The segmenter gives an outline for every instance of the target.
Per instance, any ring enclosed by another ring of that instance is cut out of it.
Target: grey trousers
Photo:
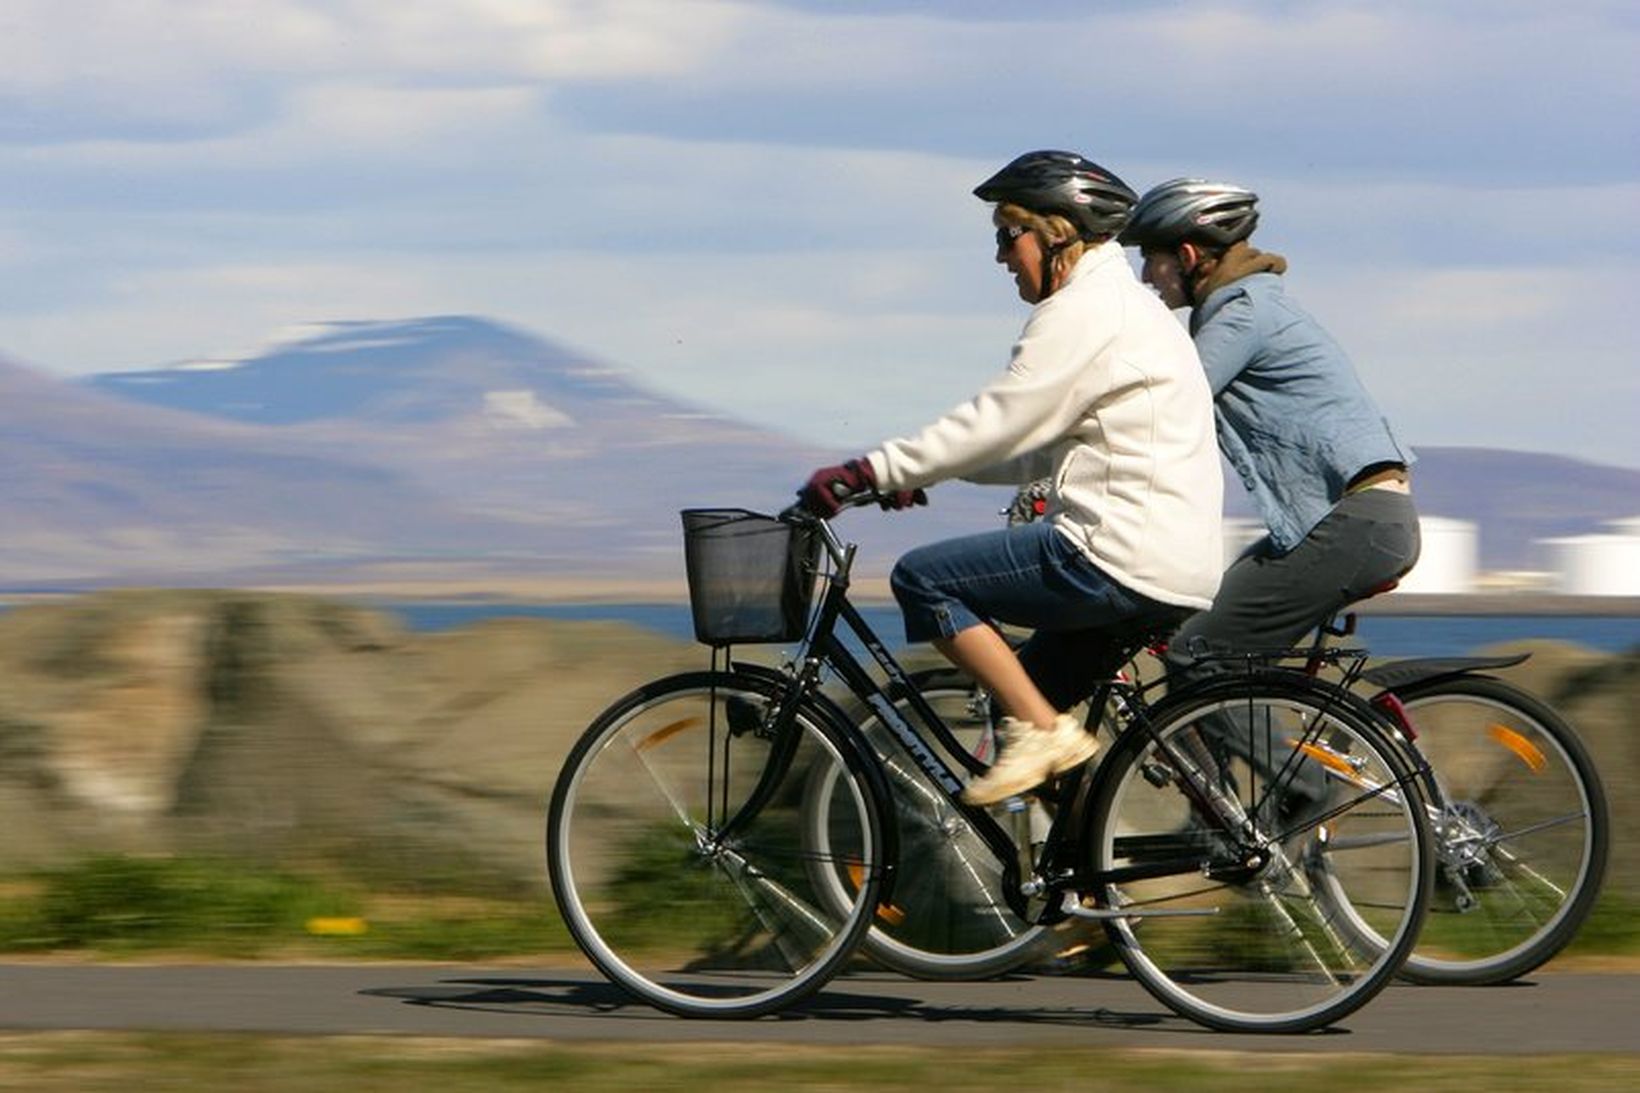
[[[1236,653],[1290,648],[1336,611],[1409,572],[1419,556],[1420,542],[1416,510],[1409,495],[1385,489],[1368,489],[1346,496],[1294,549],[1279,555],[1271,552],[1266,539],[1236,560],[1226,572],[1212,608],[1189,618],[1171,642],[1169,660],[1179,667],[1201,653]]]
[[[1196,656],[1286,650],[1299,644],[1322,622],[1348,604],[1365,597],[1409,571],[1418,558],[1420,543],[1417,515],[1410,496],[1390,490],[1370,489],[1344,497],[1298,546],[1283,555],[1270,552],[1267,539],[1236,560],[1226,572],[1211,610],[1193,615],[1172,638],[1167,655],[1170,677],[1189,679],[1211,672],[1233,670],[1234,661],[1195,663]],[[1212,725],[1217,745],[1248,759],[1268,776],[1281,763],[1236,716],[1218,716]],[[1325,797],[1325,779],[1319,765],[1304,760],[1286,774],[1286,822]]]

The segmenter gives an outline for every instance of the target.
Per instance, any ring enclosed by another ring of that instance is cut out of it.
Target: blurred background
[[[1509,677],[1560,707],[1595,751],[1618,817],[1606,953],[1633,953],[1635,702],[1640,586],[1640,455],[1634,325],[1621,319],[1637,264],[1636,19],[1624,4],[1138,3],[729,0],[126,3],[13,0],[0,20],[0,515],[0,860],[11,949],[165,945],[355,944],[483,955],[565,945],[542,901],[541,808],[567,746],[597,711],[639,681],[707,660],[689,640],[676,511],[692,504],[779,508],[812,467],[914,429],[999,371],[1025,312],[994,258],[988,214],[970,189],[1021,150],[1075,148],[1142,188],[1184,173],[1240,181],[1263,196],[1259,246],[1288,256],[1290,291],[1340,339],[1400,435],[1414,447],[1427,556],[1403,588],[1364,606],[1361,639],[1381,656],[1531,649]],[[880,599],[890,561],[912,544],[996,524],[1006,493],[944,485],[924,512],[846,524],[864,543],[862,594]],[[202,890],[198,877],[141,871],[164,861],[197,862],[238,899],[190,922],[166,893]],[[1259,534],[1245,497],[1227,497],[1234,545]],[[372,924],[317,939],[311,920]],[[129,913],[136,890],[154,893],[147,916]],[[255,889],[276,868],[290,886]]]

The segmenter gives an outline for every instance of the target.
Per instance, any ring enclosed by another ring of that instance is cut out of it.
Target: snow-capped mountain
[[[682,575],[677,510],[702,504],[777,510],[811,468],[850,452],[824,451],[651,390],[618,368],[504,326],[472,317],[433,317],[394,322],[345,322],[312,327],[246,359],[104,374],[75,385],[17,368],[0,367],[0,507],[9,523],[0,545],[0,587],[60,578],[195,583],[302,579],[322,582],[364,562],[481,567],[487,572],[675,578]],[[1423,447],[1414,478],[1422,512],[1478,521],[1484,567],[1530,566],[1532,539],[1584,531],[1640,511],[1640,472],[1514,452]],[[885,572],[891,559],[913,544],[994,527],[1008,491],[948,484],[936,490],[931,508],[884,519],[852,515],[847,530],[863,539],[863,572]],[[1249,512],[1240,491],[1231,489],[1230,511]]]
[[[602,541],[609,559],[644,568],[675,568],[679,550],[678,509],[702,504],[769,510],[783,507],[810,468],[839,456],[653,391],[620,369],[487,320],[469,317],[439,317],[403,321],[333,323],[248,360],[100,375],[88,381],[100,390],[158,406],[262,425],[313,450],[394,468],[475,514],[537,527],[544,548],[571,530]],[[997,491],[956,486],[936,514],[922,512],[872,527],[865,555],[878,563],[949,528],[964,531],[993,526]]]
[[[258,355],[247,359],[195,361],[165,368],[101,374],[87,381],[93,388],[151,404],[254,424],[288,426],[340,420],[388,426],[421,426],[458,419],[478,420],[500,429],[547,430],[572,427],[612,415],[665,417],[688,412],[640,390],[618,370],[591,362],[553,344],[478,318],[451,316],[388,322],[341,322],[310,325]]]
[[[475,317],[440,317],[399,322],[339,323],[245,361],[106,374],[88,381],[102,391],[162,407],[264,426],[316,449],[365,457],[403,470],[472,508],[527,521],[581,520],[608,525],[612,507],[626,524],[631,506],[665,495],[669,522],[678,503],[703,500],[703,493],[743,487],[750,498],[783,484],[811,457],[800,444],[653,393],[620,371],[536,338]],[[710,485],[700,480],[704,464],[712,468]]]
[[[106,373],[72,385],[19,369],[6,373],[33,394],[6,399],[0,418],[12,445],[9,466],[62,467],[72,451],[77,486],[53,485],[31,518],[69,530],[0,553],[0,587],[52,576],[77,581],[89,574],[194,583],[236,580],[319,580],[367,561],[460,565],[546,576],[681,577],[678,509],[704,504],[777,510],[811,467],[837,456],[653,392],[618,369],[483,319],[442,317],[403,321],[327,323],[242,360],[198,362],[134,372]],[[879,570],[910,544],[993,524],[996,492],[956,486],[939,509],[872,524],[865,556]],[[13,488],[0,502],[16,512],[31,500]],[[65,536],[75,540],[74,565],[59,568]],[[122,541],[150,543],[146,552],[121,553]],[[20,436],[41,441],[32,451],[15,450]],[[108,483],[124,484],[121,504]]]
[[[467,513],[391,466],[297,444],[275,432],[122,400],[0,362],[0,508],[7,530],[0,538],[0,586],[107,578],[131,581],[185,581],[247,566],[391,555],[459,556],[497,546],[520,550],[529,539],[524,530]]]

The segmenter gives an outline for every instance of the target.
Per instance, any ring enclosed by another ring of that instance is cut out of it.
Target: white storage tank
[[[1540,540],[1539,544],[1546,556],[1548,565],[1555,576],[1555,590],[1568,595],[1640,596],[1640,535],[1612,535],[1597,534]],[[1635,525],[1637,521],[1622,521],[1619,526]]]
[[[1472,522],[1434,516],[1420,516],[1421,553],[1413,571],[1401,579],[1397,592],[1424,594],[1464,594],[1474,591],[1478,567],[1478,527]]]

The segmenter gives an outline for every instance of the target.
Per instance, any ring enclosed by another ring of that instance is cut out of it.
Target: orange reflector
[[[635,746],[635,750],[642,751],[657,746],[678,733],[699,724],[702,719],[697,716],[683,719],[664,726],[643,739]]]
[[[877,909],[877,917],[890,925],[899,925],[905,921],[905,912],[896,906],[885,904],[880,904]]]
[[[879,904],[876,916],[890,925],[899,925],[905,921],[906,915],[902,909],[890,904]],[[864,866],[858,862],[850,861],[846,867],[850,882],[857,891],[862,886],[864,879]]]
[[[1548,765],[1545,756],[1534,744],[1523,735],[1500,724],[1494,724],[1488,726],[1488,732],[1496,741],[1519,757],[1534,773],[1540,772]]]
[[[1320,746],[1308,743],[1300,744],[1297,740],[1289,739],[1288,744],[1295,747],[1308,757],[1360,784],[1355,770],[1347,760]]]

